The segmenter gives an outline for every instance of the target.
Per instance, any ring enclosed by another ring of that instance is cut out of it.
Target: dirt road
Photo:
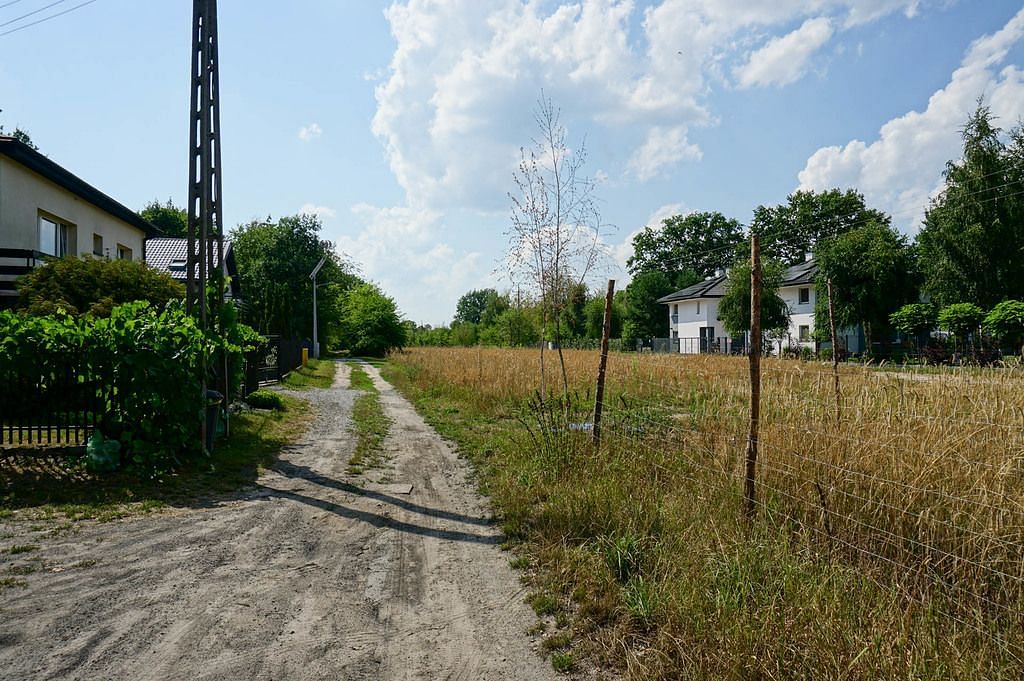
[[[318,417],[303,441],[284,452],[272,471],[243,496],[192,509],[177,509],[146,517],[104,524],[81,523],[79,531],[41,539],[39,529],[24,521],[0,521],[0,548],[29,543],[41,546],[31,554],[44,568],[23,578],[29,586],[0,589],[0,679],[558,679],[524,631],[536,620],[523,601],[523,592],[499,545],[500,534],[467,478],[466,466],[372,367],[368,367],[393,425],[385,447],[392,457],[390,469],[353,477],[345,472],[354,441],[347,431],[353,399],[346,368],[340,366],[333,389],[301,394],[317,403]],[[24,557],[0,555],[4,571]]]

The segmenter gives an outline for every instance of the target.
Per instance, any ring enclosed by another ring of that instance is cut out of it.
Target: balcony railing
[[[16,295],[15,282],[17,278],[26,274],[45,261],[49,256],[37,250],[0,248],[0,296],[11,296]]]

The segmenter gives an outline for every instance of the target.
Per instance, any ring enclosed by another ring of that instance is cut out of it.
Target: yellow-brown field
[[[539,586],[561,596],[572,613],[580,650],[639,678],[1015,678],[1023,676],[1024,520],[1024,375],[1008,369],[913,373],[843,366],[839,420],[829,364],[764,361],[757,520],[751,525],[741,520],[742,471],[747,429],[749,386],[746,359],[731,357],[615,354],[609,358],[603,447],[595,452],[587,434],[558,427],[552,400],[538,407],[539,351],[470,348],[413,350],[393,359],[400,381],[430,417],[473,456],[511,535],[526,542]],[[599,356],[595,352],[565,351],[574,422],[589,421]],[[559,394],[563,383],[556,353],[545,353],[547,388]]]

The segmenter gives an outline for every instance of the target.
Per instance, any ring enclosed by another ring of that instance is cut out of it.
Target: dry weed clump
[[[757,523],[749,527],[740,520],[739,503],[749,390],[746,361],[736,357],[615,354],[609,359],[604,447],[594,452],[584,434],[529,439],[530,398],[536,402],[538,353],[529,349],[415,349],[397,359],[420,394],[462,411],[462,442],[488,447],[486,484],[516,535],[539,546],[556,586],[569,594],[585,583],[592,597],[580,599],[580,610],[595,626],[592,637],[598,658],[620,664],[630,678],[674,678],[677,674],[774,678],[1017,678],[1024,667],[1024,376],[1004,368],[921,373],[842,367],[841,419],[837,420],[829,365],[778,360],[764,361]],[[594,351],[565,352],[576,420],[587,420],[598,359]]]

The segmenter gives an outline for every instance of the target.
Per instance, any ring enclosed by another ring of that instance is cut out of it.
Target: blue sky
[[[320,214],[329,237],[396,300],[408,319],[435,324],[450,320],[458,296],[473,287],[509,285],[502,275],[512,175],[519,148],[532,137],[532,111],[541,87],[561,109],[573,144],[587,136],[587,172],[602,179],[598,190],[604,219],[616,227],[606,243],[618,264],[624,262],[633,232],[674,212],[714,209],[745,222],[756,205],[779,203],[795,188],[855,187],[912,235],[929,198],[940,188],[942,165],[959,152],[958,130],[979,96],[985,96],[1005,128],[1024,116],[1024,13],[1021,2],[960,0],[578,0],[410,0],[406,2],[220,0],[225,215],[227,224],[306,211]],[[48,156],[132,208],[158,197],[185,204],[191,2],[99,0],[61,17],[0,37],[0,125],[25,127]],[[1,25],[53,0],[20,0],[0,10]],[[81,2],[71,1],[0,28],[0,33]],[[607,274],[625,283],[625,272],[613,266]]]

